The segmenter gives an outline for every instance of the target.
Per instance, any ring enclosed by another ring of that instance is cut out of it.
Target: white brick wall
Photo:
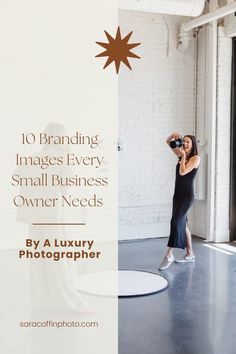
[[[218,28],[218,67],[217,106],[217,132],[216,155],[216,194],[215,227],[216,241],[219,242],[228,241],[229,237],[229,194],[230,190],[229,186],[230,178],[230,125],[231,91],[231,67],[232,45],[232,40],[224,36],[224,29],[222,26]]]
[[[198,35],[197,102],[197,119],[195,127],[194,117],[194,38],[187,52],[183,54],[176,50],[176,43],[180,23],[188,19],[175,16],[165,16],[168,29],[161,15],[155,14],[120,11],[119,21],[123,35],[132,30],[134,31],[131,42],[142,42],[141,46],[133,50],[143,58],[139,60],[130,60],[133,67],[133,72],[126,68],[122,68],[119,78],[119,108],[120,112],[119,123],[119,137],[121,148],[119,155],[119,222],[121,239],[155,237],[168,236],[171,213],[171,205],[174,183],[175,158],[168,149],[164,141],[169,133],[176,130],[184,134],[193,133],[196,127],[196,135],[203,145],[199,152],[207,158],[207,145],[209,113],[209,86],[207,78],[210,64],[207,59],[209,46],[207,26],[200,29]],[[230,157],[229,153],[230,131],[230,95],[231,73],[231,39],[224,37],[223,28],[219,26],[217,84],[217,119],[216,150],[215,229],[216,241],[228,241],[229,187],[229,171]],[[189,222],[192,233],[201,237],[206,238],[207,212],[207,200],[196,200],[189,216]],[[202,163],[202,171],[198,173],[201,179],[200,183],[204,183],[204,169]],[[207,168],[205,167],[205,178],[207,178]]]
[[[215,242],[229,241],[229,206],[230,150],[230,110],[231,88],[231,64],[232,40],[224,36],[224,29],[221,25],[218,29],[218,54],[217,77],[217,114],[216,141],[215,145],[216,151],[215,193]],[[207,78],[208,72],[207,56],[208,42],[208,33],[206,28],[202,28],[199,32],[198,37],[198,95],[197,99],[198,103],[197,116],[197,136],[207,143],[207,123],[210,118],[209,113],[208,86]],[[206,228],[207,222],[206,218],[207,212],[207,200],[196,201],[192,211],[191,225],[193,233],[202,237],[206,237]],[[207,152],[207,145],[202,150]]]
[[[202,142],[198,147],[203,161],[203,156],[205,153],[205,160],[207,160],[207,146],[208,138],[207,129],[210,110],[210,103],[208,91],[209,90],[209,86],[207,78],[209,73],[208,52],[209,44],[208,27],[204,27],[199,30],[196,38],[197,42],[197,48],[196,52],[197,58],[197,75],[196,82],[197,80],[196,115],[196,137]],[[201,163],[197,176],[196,183],[199,184],[205,183],[205,198],[202,200],[195,200],[191,211],[189,220],[191,232],[196,235],[201,237],[206,238],[207,228],[206,216],[207,214],[207,163]]]
[[[119,139],[121,146],[121,150],[119,154],[119,215],[120,239],[166,236],[169,234],[169,223],[171,215],[171,209],[176,159],[166,145],[165,140],[170,133],[177,130],[184,134],[194,132],[194,111],[193,96],[194,74],[194,40],[190,42],[190,47],[184,55],[176,50],[177,37],[180,23],[188,19],[175,16],[165,16],[169,29],[169,31],[161,15],[156,14],[121,11],[119,18],[122,36],[133,30],[134,32],[130,42],[142,42],[141,46],[132,50],[141,56],[142,60],[130,59],[133,71],[123,67],[119,76]],[[167,55],[169,42],[169,56]]]

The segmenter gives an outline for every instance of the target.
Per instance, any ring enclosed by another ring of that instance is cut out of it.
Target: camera
[[[170,141],[170,147],[173,149],[177,147],[178,147],[178,148],[183,146],[183,142],[182,138],[181,138],[174,140]]]

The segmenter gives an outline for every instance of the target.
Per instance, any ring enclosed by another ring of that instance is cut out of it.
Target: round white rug
[[[83,275],[78,278],[78,290],[83,293],[102,296],[109,296],[130,297],[141,296],[148,295],[160,292],[164,290],[168,287],[168,283],[167,279],[160,275],[148,272],[140,271],[125,270],[121,270],[117,272],[113,271],[107,271],[87,274]],[[118,278],[118,289],[116,288],[117,282],[117,276]]]

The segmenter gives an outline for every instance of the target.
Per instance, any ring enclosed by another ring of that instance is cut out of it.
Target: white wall
[[[232,50],[232,40],[224,36],[224,29],[222,26],[218,28],[218,69],[217,112],[217,121],[216,164],[216,196],[215,219],[215,241],[220,242],[229,241],[229,216],[230,170],[230,131],[231,97],[231,72]]]
[[[120,238],[124,239],[168,236],[171,213],[171,207],[174,184],[176,158],[168,148],[165,142],[166,137],[175,130],[185,134],[194,132],[194,39],[190,42],[190,47],[185,54],[180,53],[176,48],[180,23],[189,19],[175,16],[165,16],[166,24],[162,15],[156,14],[120,11],[119,22],[123,36],[132,30],[134,32],[129,42],[142,42],[141,46],[132,50],[141,56],[141,60],[135,59],[130,60],[133,70],[123,67],[119,76],[119,141],[121,145],[119,156],[119,216]]]
[[[201,28],[196,38],[192,38],[188,51],[182,55],[176,48],[177,37],[180,23],[189,19],[173,16],[165,16],[166,23],[161,15],[156,14],[120,11],[119,21],[123,35],[132,30],[134,31],[131,42],[142,42],[141,46],[132,50],[143,58],[139,60],[131,60],[133,71],[123,67],[119,76],[119,136],[121,147],[119,155],[119,222],[121,239],[157,237],[168,236],[171,213],[171,202],[173,191],[175,159],[164,142],[167,135],[173,131],[179,131],[184,134],[193,132],[201,142],[200,151],[202,162],[197,187],[206,187],[207,173],[208,128],[210,119],[209,68],[211,64],[208,59],[209,42],[208,35],[208,26]],[[216,140],[215,144],[216,154],[214,229],[214,238],[216,242],[228,241],[229,235],[229,182],[230,160],[230,97],[231,75],[231,54],[232,40],[224,36],[224,29],[221,24],[218,30],[217,99]],[[207,191],[205,188],[205,197],[201,195],[202,200],[195,200],[189,216],[189,222],[192,233],[203,238],[207,238]],[[196,87],[194,79],[195,65],[196,65]],[[194,123],[195,112],[197,119]],[[197,96],[195,101],[195,92]]]
[[[229,198],[230,176],[230,110],[231,88],[231,69],[232,39],[225,37],[223,26],[218,26],[218,44],[217,67],[217,107],[216,130],[216,139],[215,143],[216,157],[215,186],[214,241],[219,242],[225,242],[229,240]],[[201,152],[207,152],[208,134],[208,123],[210,118],[209,111],[209,86],[207,81],[209,68],[208,57],[208,27],[200,29],[198,36],[198,64],[197,85],[198,89],[197,102],[197,127],[196,132],[198,136],[205,144]],[[206,237],[207,229],[206,230],[207,222],[206,218],[207,212],[207,199],[199,201],[196,201],[192,210],[191,224],[193,233],[202,237]]]
[[[207,79],[209,74],[209,63],[208,59],[209,51],[209,42],[208,27],[206,26],[198,31],[196,39],[196,57],[197,61],[196,68],[196,89],[197,93],[196,98],[196,134],[201,143],[199,145],[199,152],[201,156],[201,163],[196,180],[197,187],[201,186],[203,188],[202,184],[205,184],[205,192],[201,200],[195,200],[194,204],[191,210],[190,217],[190,228],[192,233],[201,237],[206,238],[207,230],[207,222],[206,218],[207,214],[207,154],[208,132],[208,121],[210,118],[210,107],[211,103],[209,99],[209,84]]]

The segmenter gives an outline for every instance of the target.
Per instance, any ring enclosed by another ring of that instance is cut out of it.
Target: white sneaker
[[[169,267],[174,261],[175,260],[173,255],[169,258],[165,256],[162,261],[160,265],[159,266],[159,270],[164,270],[168,268],[169,268]]]
[[[194,255],[190,256],[185,255],[184,258],[177,260],[174,261],[177,263],[194,263],[195,261],[195,257]]]

